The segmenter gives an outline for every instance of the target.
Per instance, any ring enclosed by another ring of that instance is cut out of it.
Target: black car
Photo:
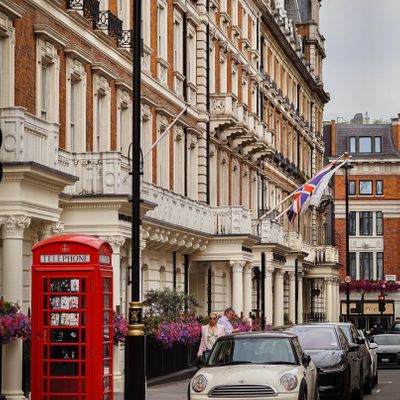
[[[363,398],[362,378],[359,358],[354,356],[359,350],[359,344],[349,343],[346,337],[340,328],[334,325],[310,324],[305,325],[296,325],[286,329],[297,334],[301,345],[305,352],[310,355],[312,360],[317,368],[317,381],[321,398],[334,398],[344,400],[349,400],[353,394],[359,399]]]
[[[378,360],[377,360],[379,368],[392,367],[400,367],[400,334],[380,334],[372,336],[371,341],[375,343],[379,346],[376,351]]]
[[[371,365],[371,359],[367,345],[364,338],[360,336],[356,328],[353,323],[347,322],[333,322],[331,323],[323,323],[323,325],[332,325],[340,327],[346,336],[349,342],[350,343],[359,345],[359,351],[355,352],[352,356],[357,358],[360,362],[361,374],[363,378],[363,392],[366,394],[371,394],[373,387],[373,379]]]
[[[390,328],[388,333],[395,334],[400,334],[400,321],[396,321],[391,327],[392,328]]]

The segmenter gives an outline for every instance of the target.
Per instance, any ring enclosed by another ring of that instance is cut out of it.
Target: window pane
[[[371,195],[372,193],[372,181],[368,181],[360,180],[359,185],[359,193],[362,195]]]
[[[354,212],[350,212],[349,215],[349,235],[355,236],[356,234],[356,213]]]
[[[375,144],[374,149],[375,153],[381,153],[382,151],[381,147],[382,142],[382,138],[380,137],[375,137],[374,140]]]
[[[350,137],[350,152],[352,153],[356,153],[356,138],[354,137]]]
[[[349,181],[349,195],[356,195],[356,181]]]
[[[361,252],[363,253],[360,253],[360,267],[361,279],[372,279],[372,253],[368,252],[368,253]]]
[[[383,235],[383,214],[381,211],[377,211],[379,212],[376,212],[376,235]]]
[[[377,255],[377,279],[384,279],[384,271],[383,258],[383,254],[382,252],[378,252]]]
[[[356,254],[358,254],[354,252],[350,252],[349,255],[349,268],[350,276],[355,279],[356,277]]]
[[[376,194],[381,195],[383,194],[383,181],[381,180],[377,180],[376,183]]]
[[[372,213],[370,212],[360,212],[360,235],[372,235]]]
[[[372,138],[370,137],[360,137],[359,140],[359,153],[371,153],[372,151]]]

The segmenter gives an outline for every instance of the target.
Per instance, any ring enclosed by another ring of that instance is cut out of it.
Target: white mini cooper
[[[319,400],[319,395],[316,380],[316,369],[309,356],[304,353],[295,334],[276,332],[242,333],[220,337],[215,344],[209,357],[205,364],[192,379],[188,388],[188,400],[197,400],[215,398],[228,400],[233,399],[269,399],[273,397],[278,399],[295,400]]]

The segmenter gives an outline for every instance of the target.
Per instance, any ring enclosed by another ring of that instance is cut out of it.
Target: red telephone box
[[[32,284],[32,339],[31,376],[32,400],[113,400],[112,356],[113,338],[112,318],[113,310],[111,247],[108,243],[93,236],[77,234],[63,234],[38,243],[33,247]]]

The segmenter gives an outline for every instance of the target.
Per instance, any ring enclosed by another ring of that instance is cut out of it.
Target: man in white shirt
[[[234,329],[230,321],[235,317],[235,311],[230,307],[228,307],[224,312],[223,316],[219,318],[218,323],[219,324],[223,325],[225,328],[225,334],[229,334],[238,332],[241,330],[238,328]]]

